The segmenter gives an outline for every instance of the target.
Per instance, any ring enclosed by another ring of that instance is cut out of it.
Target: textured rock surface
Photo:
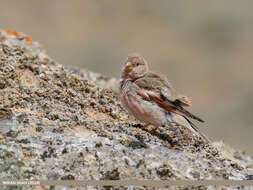
[[[200,179],[231,179],[240,180],[253,178],[253,159],[219,142],[206,144],[186,130],[174,127],[160,128],[155,135],[150,133],[151,128],[146,130],[141,129],[141,124],[126,113],[119,100],[117,92],[117,80],[87,71],[71,67],[65,67],[53,61],[37,43],[27,39],[21,34],[14,34],[1,30],[0,37],[0,178],[19,179],[47,179],[51,180],[66,179],[84,180],[91,179],[99,180],[106,179],[185,179],[193,180]],[[200,189],[205,187],[195,187]]]

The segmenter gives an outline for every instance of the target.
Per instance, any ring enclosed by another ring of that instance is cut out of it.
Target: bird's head
[[[122,74],[124,77],[134,79],[143,76],[148,70],[148,66],[146,61],[143,57],[138,54],[131,54],[130,56],[129,54],[126,60],[123,68],[123,72]]]

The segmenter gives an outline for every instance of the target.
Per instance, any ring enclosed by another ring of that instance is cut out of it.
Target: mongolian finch
[[[190,106],[190,100],[185,96],[178,94],[166,78],[157,74],[150,72],[146,60],[142,56],[135,54],[128,56],[123,68],[120,81],[120,98],[125,108],[136,118],[141,121],[146,123],[145,127],[149,125],[154,125],[156,128],[152,131],[155,131],[159,126],[163,127],[167,125],[173,126],[174,124],[188,128],[196,135],[208,141],[206,137],[199,132],[196,127],[188,118],[194,119],[200,122],[204,122],[203,120],[187,111],[184,107]]]

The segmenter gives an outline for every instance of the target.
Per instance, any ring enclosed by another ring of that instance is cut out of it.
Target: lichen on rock
[[[243,180],[253,175],[253,159],[219,142],[208,144],[197,137],[192,135],[190,131],[180,128],[159,128],[157,134],[152,134],[149,129],[143,130],[140,122],[129,116],[120,103],[117,91],[117,80],[82,69],[78,69],[70,66],[62,66],[49,57],[39,43],[27,39],[19,35],[1,30],[0,35],[0,178],[21,179],[42,179],[47,180],[72,179],[76,180],[129,179],[187,179],[191,180],[208,179],[228,179]]]

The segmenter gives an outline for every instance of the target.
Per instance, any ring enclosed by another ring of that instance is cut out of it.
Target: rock
[[[252,179],[253,173],[252,167],[253,159],[246,155],[227,146],[221,142],[217,142],[208,144],[192,134],[186,129],[171,130],[170,126],[159,130],[154,134],[150,133],[151,128],[146,130],[141,129],[141,124],[129,115],[122,106],[119,100],[117,88],[117,79],[105,76],[69,66],[65,67],[57,63],[47,55],[38,43],[18,35],[1,30],[0,35],[0,162],[0,178],[13,178],[53,180],[67,179],[72,180],[133,179],[185,179],[189,180],[204,179],[231,179],[235,180]]]

